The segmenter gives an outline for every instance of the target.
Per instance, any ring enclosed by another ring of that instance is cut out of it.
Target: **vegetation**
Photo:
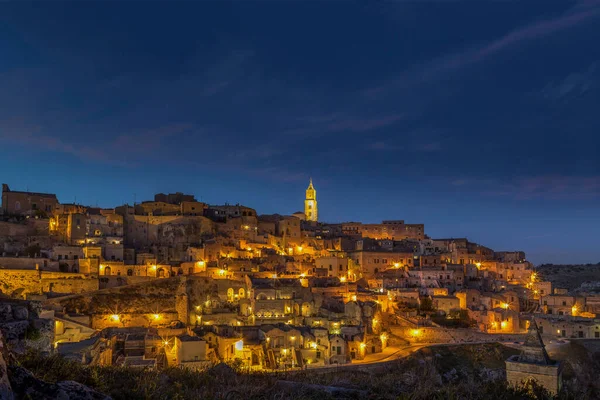
[[[29,257],[37,257],[41,256],[41,248],[39,244],[34,244],[29,246],[24,249],[24,254],[28,256]]]
[[[517,351],[498,344],[465,346],[443,346],[423,349],[410,357],[383,365],[349,369],[304,371],[284,374],[256,373],[244,375],[236,364],[229,367],[218,366],[203,372],[174,368],[168,368],[160,371],[115,367],[86,367],[58,356],[44,357],[36,353],[29,353],[19,359],[21,365],[31,371],[40,379],[50,382],[74,380],[109,395],[115,400],[154,399],[313,399],[346,398],[377,399],[540,399],[549,399],[548,393],[534,382],[530,382],[524,387],[516,389],[506,386],[504,374],[504,360]],[[598,393],[585,382],[569,379],[558,399],[593,399]],[[340,395],[323,390],[331,387],[344,388],[351,390]],[[286,380],[287,386],[278,385]]]
[[[30,324],[26,329],[25,334],[25,338],[29,340],[38,340],[41,336],[41,334],[39,330]]]

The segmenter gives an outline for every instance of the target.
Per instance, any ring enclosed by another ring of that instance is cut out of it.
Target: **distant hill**
[[[590,281],[600,281],[600,263],[596,264],[572,265],[565,264],[561,265],[557,264],[542,264],[537,267],[538,272],[543,280],[551,281],[554,288],[565,288],[571,291],[581,286],[582,283]]]

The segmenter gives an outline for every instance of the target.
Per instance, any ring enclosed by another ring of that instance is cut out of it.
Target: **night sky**
[[[318,192],[320,219],[328,222],[402,219],[409,223],[424,223],[431,237],[465,237],[498,250],[525,250],[533,263],[600,263],[600,2],[590,1],[415,1],[331,1],[150,2],[0,3],[0,180],[15,189],[57,193],[59,200],[108,207],[152,199],[153,193],[183,191],[211,204],[242,203],[262,213],[291,213],[303,209],[304,191],[311,176]]]

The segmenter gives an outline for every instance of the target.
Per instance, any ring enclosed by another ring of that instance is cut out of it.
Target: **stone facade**
[[[51,292],[65,294],[83,293],[98,290],[98,280],[89,277],[83,274],[39,271],[33,270],[0,270],[0,292],[11,297],[23,298],[29,294],[39,294]]]
[[[51,214],[59,203],[55,194],[37,193],[32,192],[12,191],[7,184],[2,184],[2,209],[5,214],[13,214],[24,215],[39,211],[47,214]]]
[[[551,394],[556,395],[562,386],[562,370],[560,362],[555,365],[542,365],[523,363],[519,361],[519,355],[516,355],[509,358],[506,362],[506,374],[507,380],[512,386],[517,386],[531,379],[535,380],[541,385],[548,389]]]
[[[519,386],[530,380],[535,380],[539,384],[543,386],[553,395],[557,394],[560,390],[562,386],[562,363],[550,359],[546,351],[537,323],[534,319],[531,323],[530,329],[522,348],[521,354],[512,356],[506,361],[506,374],[508,383],[513,386]]]

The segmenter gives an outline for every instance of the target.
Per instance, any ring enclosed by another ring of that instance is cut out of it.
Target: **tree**
[[[431,298],[427,297],[424,297],[420,299],[420,311],[425,312],[430,311],[434,311],[433,303],[432,302]]]

